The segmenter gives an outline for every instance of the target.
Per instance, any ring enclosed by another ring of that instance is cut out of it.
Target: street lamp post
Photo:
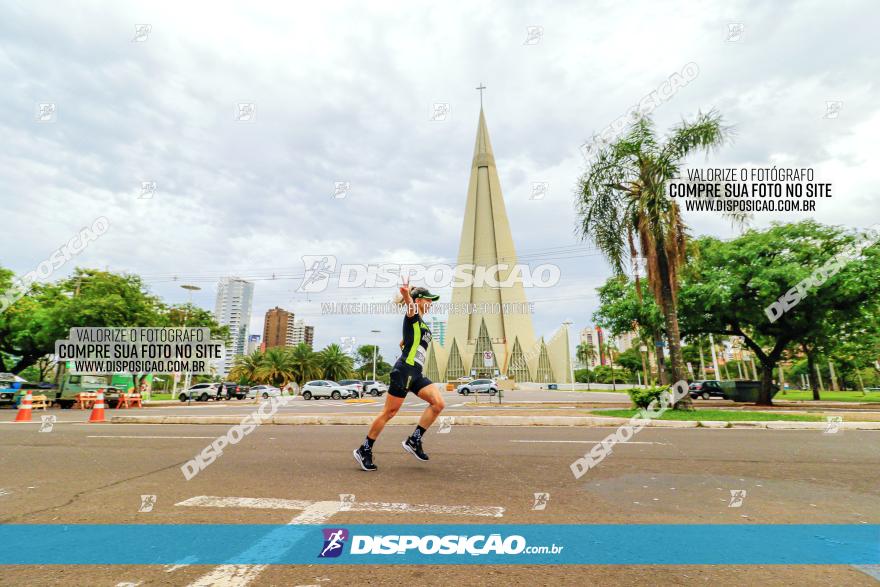
[[[374,383],[376,380],[376,367],[377,345],[373,344],[373,357],[372,380]],[[382,331],[378,330],[371,330],[371,334],[378,334]],[[374,338],[374,342],[375,344],[375,336]]]
[[[189,308],[192,304],[192,297],[193,291],[198,291],[202,289],[198,286],[187,284],[182,284],[180,287],[188,291],[188,304],[184,316],[183,327],[186,327],[188,316]],[[187,372],[185,377],[184,386],[184,390],[188,389],[190,385],[191,373]],[[174,379],[174,386],[172,395],[176,395],[178,379],[176,376]]]
[[[566,355],[569,361],[571,384],[571,391],[574,392],[575,390],[575,382],[574,377],[573,364],[571,360],[570,346],[569,335],[569,328],[574,322],[567,320],[562,323],[565,328],[566,340]]]

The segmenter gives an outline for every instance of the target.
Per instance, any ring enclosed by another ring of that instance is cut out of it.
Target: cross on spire
[[[479,90],[480,94],[480,100],[481,110],[483,105],[482,99],[483,95],[483,90],[486,89],[486,85],[485,87],[481,81],[480,84],[476,89]]]

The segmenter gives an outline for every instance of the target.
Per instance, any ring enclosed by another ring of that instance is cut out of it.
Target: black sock
[[[371,451],[374,443],[376,439],[372,439],[367,436],[363,444],[363,448],[367,451]]]
[[[417,426],[415,430],[411,436],[414,440],[420,440],[423,434],[425,433],[426,429],[420,426]]]

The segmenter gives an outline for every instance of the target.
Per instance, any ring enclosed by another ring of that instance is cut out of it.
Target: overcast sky
[[[213,310],[217,278],[228,274],[256,279],[251,333],[261,333],[264,311],[278,304],[315,325],[318,348],[350,335],[367,344],[377,328],[385,359],[393,360],[400,331],[400,318],[321,316],[321,301],[386,301],[394,292],[383,290],[329,291],[308,296],[298,292],[304,255],[335,255],[340,263],[428,263],[456,258],[479,109],[478,83],[485,83],[484,106],[517,251],[531,263],[556,262],[562,271],[559,286],[526,292],[536,304],[535,333],[548,335],[569,317],[577,330],[592,322],[596,287],[610,275],[606,262],[576,236],[572,193],[585,164],[579,147],[690,62],[700,74],[651,113],[661,131],[701,110],[717,108],[736,129],[736,141],[692,166],[786,166],[815,168],[817,178],[833,184],[833,199],[819,202],[814,217],[823,222],[861,228],[880,221],[876,168],[880,131],[878,9],[876,2],[531,2],[528,6],[507,2],[143,3],[109,2],[4,2],[0,30],[0,205],[0,265],[22,274],[31,270],[74,234],[103,214],[112,222],[109,231],[49,278],[63,277],[77,265],[138,273],[169,303],[187,300],[181,282],[200,285],[193,301]],[[702,213],[685,216],[693,234],[736,235],[722,219]],[[239,103],[254,103],[256,115],[251,123],[236,120]],[[543,200],[530,199],[532,182],[548,182],[550,191]],[[753,226],[808,216],[760,214]],[[446,121],[430,120],[436,102],[450,105]],[[351,182],[346,198],[333,198],[336,182]],[[55,104],[47,121],[37,121],[39,104]],[[140,198],[143,181],[156,181],[156,193]]]

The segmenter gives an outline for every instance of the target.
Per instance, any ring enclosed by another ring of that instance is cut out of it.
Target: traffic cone
[[[14,421],[17,422],[30,422],[32,419],[32,391],[27,389],[25,397],[21,401],[17,415]]]
[[[104,413],[105,407],[103,389],[99,389],[97,392],[97,397],[89,418],[88,423],[94,423],[105,422]]]

